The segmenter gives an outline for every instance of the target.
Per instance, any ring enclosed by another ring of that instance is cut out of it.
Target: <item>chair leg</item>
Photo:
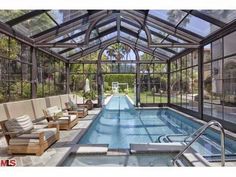
[[[8,149],[7,152],[10,156],[11,155],[13,154],[11,150]]]
[[[41,156],[44,152],[43,148],[41,148],[36,152],[36,156]]]

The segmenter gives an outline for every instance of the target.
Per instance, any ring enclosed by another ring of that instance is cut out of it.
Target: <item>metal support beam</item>
[[[215,18],[213,18],[209,16],[204,14],[197,10],[183,10],[184,12],[189,13],[192,15],[201,19],[217,26],[221,27],[221,28],[225,26],[227,24]]]
[[[67,61],[67,63],[65,63],[66,69],[66,94],[69,94],[70,92],[69,83],[70,85],[70,65]]]
[[[135,103],[137,107],[140,106],[141,100],[140,101],[141,86],[140,81],[141,83],[140,74],[140,64],[139,62],[136,66],[136,84],[135,82],[136,86],[136,103]],[[138,60],[140,60],[139,56],[140,55],[136,56],[136,60],[140,61]],[[136,52],[137,53],[138,53],[137,49]]]
[[[85,43],[67,43],[63,42],[53,43],[47,43],[44,42],[40,43],[36,43],[35,45],[36,47],[47,48],[66,48],[66,49],[67,50],[63,50],[57,53],[61,54],[70,51],[68,50],[67,49],[67,48],[71,48],[71,49],[79,47],[84,47],[88,46],[83,44]],[[89,40],[89,42],[93,42],[94,41],[111,33],[116,31],[116,27],[111,27],[113,28],[110,28],[100,33],[100,35],[93,38]]]
[[[102,107],[103,103],[103,83],[102,68],[101,63],[103,51],[102,49],[99,53],[98,57],[97,66],[97,81],[98,97],[98,107]]]
[[[33,39],[27,37],[16,31],[8,25],[1,22],[0,23],[0,32],[6,34],[8,36],[18,40],[19,41],[32,47],[34,47],[34,40],[31,40]],[[63,61],[65,61],[67,60],[63,57],[59,55],[52,51],[47,51],[49,50],[39,48],[39,50],[40,50],[59,59]]]
[[[76,38],[85,34],[87,30],[87,29],[84,30],[79,32],[72,35],[68,37],[66,37],[58,41],[58,43],[62,42],[66,42],[72,39]],[[115,21],[117,19],[114,18],[112,19],[110,19],[104,22],[100,23],[95,27],[98,28],[99,28],[107,25]]]
[[[117,39],[119,43],[120,40],[120,32],[121,22],[121,18],[119,14],[117,17],[117,23],[116,21],[117,27]]]
[[[153,48],[157,48],[155,47],[162,48],[197,48],[201,45],[198,43],[169,43],[171,44],[167,43],[155,43],[157,44],[153,44],[148,47]]]
[[[99,21],[104,20],[104,19],[109,17],[109,16],[113,15],[109,10],[107,15],[104,15],[99,17],[91,23],[86,33],[84,43],[87,44],[88,44],[90,36],[90,35],[92,31]],[[141,27],[143,23],[142,20],[139,19],[134,16],[132,16],[128,14],[122,14],[123,17],[128,18],[135,21],[141,25]],[[151,34],[149,30],[146,25],[145,25],[143,29],[146,34],[147,38],[148,44],[151,44],[152,39],[151,38]],[[120,14],[119,12],[118,15]]]
[[[59,28],[56,26],[42,32],[31,37],[37,42],[48,41],[50,41],[56,38],[64,35],[77,29],[78,29],[78,26],[86,24],[86,23],[90,23],[96,18],[99,16],[104,14],[106,12],[102,11],[100,12],[98,12],[95,14],[90,15],[88,14],[83,15],[68,21],[61,24]],[[87,21],[85,24],[85,20],[87,20]]]
[[[32,46],[34,41],[31,39],[27,37],[16,31],[8,25],[4,23],[0,22],[0,32],[5,34],[20,41],[21,42],[22,42],[31,46]]]
[[[78,53],[72,55],[68,57],[70,62],[74,62],[73,61],[78,59],[89,54],[98,50],[102,48],[106,45],[110,44],[110,45],[117,41],[117,39],[118,38],[114,37],[110,39],[105,41],[101,44],[98,44],[94,46],[84,50]]]
[[[203,38],[200,36],[190,32],[186,30],[180,29],[176,30],[174,25],[172,25],[161,19],[149,14],[147,17],[146,22],[146,24],[158,29],[162,30],[167,33],[171,35],[173,35],[177,37],[180,37],[185,40],[192,42],[200,42]],[[141,19],[143,20],[145,16],[144,14],[140,13],[137,11],[121,11],[126,14],[128,14],[127,13],[141,20]]]
[[[79,47],[79,45],[75,43],[39,43],[35,44],[35,47],[46,48],[75,48]]]
[[[225,26],[225,27],[213,33],[200,42],[201,45],[203,46],[209,44],[210,42],[214,42],[213,41],[225,36],[226,35],[231,33],[235,31],[236,27],[236,22],[235,20],[233,21]]]
[[[151,29],[149,29],[152,35],[153,35],[162,39],[166,38],[164,39],[167,41],[172,43],[176,43],[179,42],[173,39],[168,37],[168,35],[166,36],[162,34],[161,33],[161,32],[165,33],[167,32],[162,31],[159,29],[157,30],[160,30],[160,33],[156,32]],[[137,28],[141,27],[137,24],[133,22],[126,19],[122,19],[121,21],[122,21]],[[187,38],[181,38],[181,36],[176,36],[175,34],[171,34],[174,36],[175,36],[175,37],[187,42],[191,42],[185,39]]]
[[[36,51],[34,47],[31,47],[31,57],[32,61],[31,74],[31,98],[36,98],[37,96],[37,62],[36,55]]]
[[[129,35],[134,36],[132,37],[138,38],[138,33],[135,33],[135,32],[124,27],[121,27],[121,31],[128,34]],[[177,52],[175,52],[175,51],[168,48],[164,48],[163,50],[167,50],[165,51],[169,52],[173,54],[177,54]],[[139,37],[140,40],[145,42],[148,43],[147,39],[143,38],[144,37]],[[140,45],[141,44],[134,43],[134,46]],[[145,47],[148,49],[152,48],[149,46],[150,47],[146,46],[142,46]],[[169,57],[167,56],[165,55],[166,56],[164,57]],[[164,55],[164,54],[162,54],[160,55]]]
[[[171,102],[171,91],[170,88],[171,90],[170,85],[170,79],[171,79],[170,75],[171,67],[171,63],[169,59],[167,62],[167,103],[170,104]]]
[[[202,119],[203,119],[203,71],[204,73],[203,66],[203,51],[204,51],[203,47],[200,47],[198,50],[198,108],[199,118]]]
[[[9,26],[13,26],[20,23],[35,17],[36,16],[40,15],[48,11],[49,10],[36,10],[32,11],[23,15],[13,19],[5,23],[8,24]]]
[[[115,37],[110,39],[106,41],[104,41],[101,45],[99,44],[97,45],[80,52],[72,55],[73,56],[69,56],[70,63],[80,58],[98,50],[102,48],[108,43],[111,45],[117,42],[117,38]],[[149,49],[138,44],[137,46],[136,44],[136,49],[137,49],[148,54],[153,55],[157,58],[164,62],[169,59],[165,56],[160,54],[161,53],[155,52],[153,54],[153,51]],[[129,40],[130,39],[126,39],[122,37],[120,39],[121,41],[119,42],[126,44],[131,45],[129,46],[134,46],[134,42]]]
[[[158,59],[165,61],[169,59],[169,57],[166,57],[168,56],[162,54],[158,52],[154,52],[153,54],[153,50],[150,49],[146,47],[142,46],[138,44],[135,46],[135,43],[136,42],[131,41],[128,39],[121,37],[121,41],[124,43],[128,43],[129,45],[134,46],[136,47],[135,48],[151,55],[155,55]]]

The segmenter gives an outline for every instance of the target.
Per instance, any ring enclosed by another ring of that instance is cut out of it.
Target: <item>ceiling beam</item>
[[[226,35],[227,35],[235,31],[236,27],[236,20],[235,20],[231,22],[221,29],[216,31],[207,37],[202,41],[201,40],[201,45],[203,46],[209,44],[210,42],[214,42],[213,41],[225,36]]]
[[[197,10],[183,10],[184,12],[189,13],[192,15],[201,19],[217,26],[221,27],[221,28],[225,26],[227,24],[215,18],[213,18],[209,16],[204,14]]]
[[[142,37],[140,35],[142,30],[143,30],[146,25],[146,22],[147,16],[149,12],[149,10],[145,10],[147,11],[144,11],[144,16],[145,14],[143,24],[142,23],[138,31],[138,36],[136,40],[135,45],[138,43],[139,37]],[[152,42],[151,40],[150,43],[146,44],[149,46]]]
[[[137,38],[138,34],[133,31],[122,26],[121,27],[121,31],[124,32],[129,35]],[[171,52],[173,54],[177,54],[177,52],[173,50],[166,48],[163,49],[167,51],[167,52]],[[139,37],[139,39],[147,43],[147,39],[143,38],[144,37]],[[156,47],[154,46],[148,45],[150,46],[146,46],[146,47],[150,47],[151,48]],[[155,45],[154,43],[153,45]]]
[[[84,45],[83,41],[82,43],[66,43],[62,42],[52,43],[46,43],[42,42],[44,43],[39,43],[35,44],[35,47],[50,48],[70,48],[74,49],[73,48],[81,47],[85,47],[88,45]],[[115,32],[117,30],[116,27],[113,27],[109,29],[100,33],[100,35],[90,39],[89,42],[93,42],[93,41],[110,34],[111,33]]]
[[[74,60],[76,60],[80,58],[96,51],[102,48],[107,45],[114,43],[116,40],[117,42],[117,38],[115,37],[112,38],[105,41],[104,40],[102,44],[98,44],[92,47],[88,48],[83,51],[79,52],[68,57],[70,61],[70,62]]]
[[[160,33],[154,31],[150,29],[149,29],[152,35],[156,36],[163,39],[165,38],[166,41],[174,43],[176,42],[177,43],[179,42],[175,40],[165,36]],[[139,25],[130,21],[126,19],[122,19],[122,21],[128,24],[138,28],[141,27]],[[174,35],[173,36],[187,42],[190,42],[185,39],[183,39],[180,37],[178,37]],[[159,28],[158,30],[160,30]]]
[[[34,10],[30,12],[18,17],[6,22],[6,24],[10,25],[8,26],[13,26],[20,23],[33,18],[36,16],[40,15],[50,10]]]
[[[128,39],[121,37],[121,41],[124,42],[126,42],[130,44],[128,45],[134,46],[135,48],[147,53],[151,55],[152,55],[154,54],[158,59],[163,60],[165,61],[169,59],[170,58],[165,55],[158,52],[154,52],[153,54],[153,50],[152,50],[149,48],[143,46],[139,44],[136,44],[136,47],[135,45],[135,44],[136,43]]]
[[[88,13],[73,19],[63,23],[58,27],[53,27],[40,33],[33,36],[32,37],[36,42],[49,41],[50,41],[58,37],[62,36],[78,29],[78,26],[83,25],[89,23],[90,23],[96,18],[99,16],[104,14],[106,12],[102,11],[100,11],[95,14],[89,15]]]
[[[33,45],[34,41],[30,38],[16,31],[8,25],[2,22],[0,22],[0,32],[7,35],[20,41],[31,46]]]
[[[128,18],[135,21],[141,25],[142,27],[143,23],[143,20],[141,20],[138,18],[136,18],[136,17],[126,13],[127,14],[122,13],[119,11],[114,11],[116,12],[110,11],[108,11],[107,14],[96,18],[90,25],[86,33],[84,42],[86,43],[84,44],[88,44],[88,41],[91,33],[94,28],[99,21],[103,20],[108,17],[112,15],[122,15],[122,17]],[[146,25],[143,28],[143,30],[146,34],[148,42],[148,44],[151,44],[151,35],[149,30]]]
[[[116,26],[117,24],[117,39],[119,43],[120,40],[120,34],[121,22],[121,18],[119,14],[117,17]]]
[[[64,57],[55,52],[51,50],[47,49],[38,48],[38,50],[39,50],[50,55],[59,59],[65,62],[68,62],[68,60]]]
[[[104,41],[101,45],[97,45],[90,48],[86,49],[82,52],[82,51],[76,54],[75,54],[69,58],[71,64],[71,61],[73,64],[73,61],[77,60],[82,57],[94,52],[108,45],[109,44],[111,45],[118,42],[117,39],[117,37],[115,37],[110,39],[106,41]],[[153,55],[153,52],[151,49],[146,48],[139,45],[137,45],[136,48],[137,49],[143,52],[147,53],[151,55]],[[131,41],[122,37],[121,36],[121,41],[119,42],[125,43],[129,45],[133,45],[134,47],[134,42]],[[165,55],[164,57],[165,59],[160,59],[160,55],[157,53],[155,53],[154,56],[158,58],[163,61],[167,61],[165,60],[167,59]]]
[[[166,21],[149,14],[146,21],[146,24],[154,27],[172,35],[177,36],[175,37],[180,37],[188,41],[193,42],[199,42],[204,38],[196,34],[186,30],[182,29],[175,29],[175,25],[173,25],[167,22]],[[127,10],[129,11],[122,11],[122,12],[127,14],[127,13],[131,15],[136,17],[137,18],[143,19],[144,17],[144,15],[143,14],[138,12],[139,11],[133,11]]]
[[[66,42],[72,39],[76,38],[85,34],[86,33],[86,29],[82,31],[81,31],[70,36],[60,40],[57,42]],[[100,23],[95,27],[99,28],[109,24],[117,20],[115,18],[111,18],[113,19],[110,19],[101,23]]]
[[[201,45],[197,43],[198,44],[192,43],[155,43],[157,44],[153,44],[148,47],[152,48],[156,48],[154,47],[163,48],[197,48]]]

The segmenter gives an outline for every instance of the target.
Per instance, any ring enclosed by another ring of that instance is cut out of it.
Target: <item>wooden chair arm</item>
[[[86,104],[77,104],[77,107],[80,108],[88,108],[88,105]]]
[[[68,111],[68,114],[77,114],[79,112],[75,111]]]
[[[49,122],[48,124],[48,128],[57,128],[57,131],[59,131],[59,126],[58,122]]]
[[[10,132],[4,131],[3,133],[4,135],[15,136],[20,135],[24,133],[24,131]]]

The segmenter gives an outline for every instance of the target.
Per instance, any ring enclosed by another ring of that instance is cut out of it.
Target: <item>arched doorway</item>
[[[129,96],[133,101],[136,106],[139,99],[138,92],[139,86],[136,85],[137,81],[139,77],[139,63],[138,65],[139,57],[138,52],[129,45],[124,43],[119,43],[115,42],[104,47],[100,52],[98,58],[98,102],[101,107],[103,100],[104,96],[112,94],[112,82],[123,83],[128,83],[128,90],[127,85],[121,84],[118,90],[120,94],[125,94]]]

